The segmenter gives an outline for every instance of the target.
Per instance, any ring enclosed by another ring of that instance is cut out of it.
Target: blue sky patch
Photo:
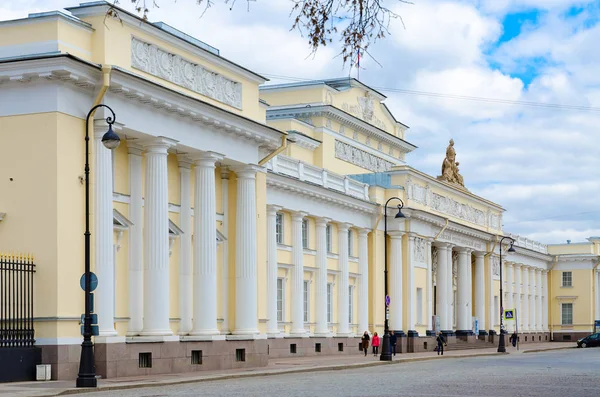
[[[527,24],[535,26],[537,25],[541,15],[540,11],[536,9],[522,12],[507,14],[502,22],[503,28],[503,33],[497,43],[498,46],[505,42],[507,42],[516,37],[521,33],[523,26]]]

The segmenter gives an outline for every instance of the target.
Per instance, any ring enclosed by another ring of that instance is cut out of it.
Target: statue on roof
[[[456,152],[454,148],[454,143],[453,139],[450,139],[449,144],[446,150],[446,156],[443,162],[441,171],[442,171],[441,175],[437,177],[440,180],[458,185],[462,188],[466,190],[464,186],[464,180],[462,176],[459,171],[459,162],[456,162]]]

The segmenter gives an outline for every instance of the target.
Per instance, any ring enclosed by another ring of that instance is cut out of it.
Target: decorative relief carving
[[[353,139],[357,140],[359,139],[359,135],[357,131],[354,131],[353,134]]]
[[[391,147],[390,146],[388,154],[391,156],[394,156],[394,149]]]
[[[371,139],[372,138],[368,137],[367,136],[365,144],[368,146],[372,145],[371,144]]]
[[[328,91],[325,95],[325,103],[328,105],[332,105],[333,103],[333,98],[331,93],[329,92]]]
[[[452,272],[453,286],[456,287],[457,285],[458,262],[458,252],[454,251],[452,253]]]
[[[439,237],[442,239],[460,246],[470,248],[481,251],[485,249],[485,243],[470,238],[459,234],[448,231],[446,231]]]
[[[242,109],[242,84],[229,79],[218,73],[209,70],[178,55],[170,53],[164,49],[132,37],[131,42],[131,57],[132,67],[155,76],[166,80],[228,105]]]
[[[387,132],[387,127],[385,123],[374,115],[374,103],[373,98],[370,92],[366,92],[364,97],[357,97],[357,105],[351,105],[347,103],[343,103],[341,107],[346,112],[356,116],[373,125]]]
[[[435,275],[437,274],[438,260],[438,251],[437,247],[432,247],[432,253],[431,251],[432,259],[432,272],[434,275],[433,277],[435,281]]]
[[[380,142],[379,141],[377,147],[379,151],[382,151],[383,149],[383,144]]]
[[[357,148],[343,142],[335,140],[335,156],[339,159],[369,170],[373,172],[383,172],[388,171],[392,168],[394,164]]]
[[[493,276],[499,276],[499,268],[500,270],[499,258],[495,256],[492,256],[491,259],[491,268]]]
[[[461,203],[451,198],[446,197],[436,193],[432,193],[431,209],[433,209],[482,226],[486,226],[486,217],[484,211],[480,210],[469,205]]]
[[[417,237],[415,237],[414,242],[414,250],[413,254],[414,260],[420,263],[425,263],[425,261],[426,243],[424,239]]]
[[[339,132],[341,135],[345,135],[345,127],[342,125],[341,124],[339,131]]]
[[[326,119],[326,127],[330,129],[332,128],[332,123],[330,119]]]

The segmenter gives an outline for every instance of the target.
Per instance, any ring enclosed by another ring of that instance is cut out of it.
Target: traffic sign
[[[385,302],[387,307],[388,306],[390,305],[390,299],[389,295],[386,295]]]
[[[515,317],[514,318],[515,312],[514,314],[514,309],[506,309],[508,310],[504,310],[504,320],[507,321],[514,321]]]
[[[97,287],[98,283],[98,279],[94,272],[90,272],[90,291],[94,291]],[[80,284],[81,288],[85,291],[85,273],[81,276],[80,280]]]

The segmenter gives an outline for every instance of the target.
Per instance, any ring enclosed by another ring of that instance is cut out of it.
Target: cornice
[[[553,260],[554,256],[549,254],[545,254],[518,246],[514,245],[513,247],[518,255],[519,254],[520,254],[525,256],[534,258],[549,262]]]
[[[267,187],[305,196],[313,200],[325,202],[369,214],[374,214],[378,213],[378,204],[364,201],[349,195],[297,180],[291,177],[274,173],[270,171],[267,174]]]
[[[210,104],[177,91],[169,89],[120,68],[115,68],[112,74],[110,92],[151,107],[219,130],[225,133],[235,135],[241,138],[255,141],[259,146],[271,149],[279,148],[281,137],[284,133],[276,129]]]
[[[450,219],[446,230],[456,232],[464,235],[482,240],[485,242],[489,242],[493,241],[495,234],[482,231],[459,224],[451,220]],[[447,219],[441,216],[416,209],[408,208],[403,208],[403,212],[411,218],[427,222],[438,227],[444,227]]]
[[[293,131],[288,131],[288,141],[292,141],[296,145],[312,151],[313,151],[320,146],[321,142],[318,140],[305,135],[299,132],[291,130]]]
[[[313,116],[322,116],[329,117],[343,124],[381,141],[406,154],[411,152],[417,148],[416,146],[374,126],[362,120],[331,105],[322,105],[306,107],[298,107],[296,105],[289,107],[272,108],[267,110],[267,120],[272,120],[290,118],[303,118]]]
[[[557,262],[575,262],[588,261],[592,262],[596,261],[600,261],[600,255],[590,254],[566,254],[564,255],[556,255],[557,259]]]

